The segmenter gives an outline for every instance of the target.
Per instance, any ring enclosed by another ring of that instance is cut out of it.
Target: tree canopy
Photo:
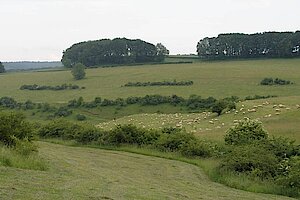
[[[245,58],[254,58],[267,57],[271,58],[284,57],[300,57],[300,31],[296,32],[268,32],[252,34],[231,33],[229,34],[221,34],[217,37],[208,38],[207,37],[199,41],[197,46],[197,50],[199,57],[206,59],[222,59]]]
[[[1,61],[0,62],[0,73],[4,73],[5,71],[4,65],[3,65]]]
[[[132,40],[124,38],[117,38],[112,40],[108,39],[104,39],[100,40],[83,42],[75,44],[63,52],[62,63],[67,67],[71,67],[77,63],[81,63],[88,67],[93,66],[99,65],[122,64],[139,63],[156,62],[160,62],[164,60],[164,55],[168,54],[166,49],[160,50],[164,45],[159,45],[160,49],[158,50],[153,44],[140,40],[141,39]]]

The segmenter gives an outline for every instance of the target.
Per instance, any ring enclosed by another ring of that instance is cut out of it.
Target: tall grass
[[[39,156],[36,151],[28,155],[25,155],[21,153],[17,150],[13,148],[9,148],[4,146],[0,146],[0,166],[9,167],[19,168],[23,169],[36,170],[44,171],[47,170],[47,165],[46,161],[39,157]]]

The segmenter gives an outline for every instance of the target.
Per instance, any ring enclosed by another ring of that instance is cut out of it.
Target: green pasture
[[[14,98],[19,101],[25,101],[29,99],[35,102],[65,103],[72,99],[82,96],[86,101],[90,101],[99,96],[103,98],[115,99],[119,97],[138,96],[144,96],[150,94],[170,95],[174,94],[186,97],[192,94],[196,94],[205,97],[212,96],[217,98],[226,97],[234,95],[241,97],[252,95],[267,95],[290,96],[296,96],[300,95],[300,59],[272,59],[268,60],[227,61],[207,62],[196,62],[192,64],[142,65],[144,66],[129,66],[105,68],[88,69],[86,79],[78,81],[73,80],[70,71],[21,72],[0,75],[0,83],[1,85],[0,96],[9,96]],[[33,91],[19,90],[20,86],[26,84],[50,85],[52,86],[64,84],[74,84],[87,88],[81,90],[49,91]],[[149,81],[153,82],[167,80],[171,81],[175,79],[178,81],[185,80],[191,80],[195,84],[191,86],[169,86],[147,87],[120,87],[128,82],[145,82]],[[260,81],[266,77],[277,77],[295,82],[295,85],[281,86],[263,86],[259,85]]]
[[[111,121],[99,123],[98,128],[109,129],[118,124],[134,124],[140,127],[156,129],[160,129],[166,127],[176,127],[183,128],[205,139],[219,141],[223,141],[225,132],[239,120],[246,118],[255,119],[262,121],[265,128],[270,134],[272,136],[284,136],[296,140],[297,143],[300,143],[300,106],[300,96],[292,96],[290,97],[281,97],[268,99],[248,101],[241,102],[237,104],[237,111],[231,111],[230,113],[226,113],[220,116],[214,113],[205,112],[201,113],[186,113],[158,114],[156,113],[152,114],[146,113],[127,116]]]
[[[72,147],[42,142],[39,142],[39,147],[40,155],[49,162],[49,170],[43,171],[22,170],[13,168],[0,167],[0,199],[24,199],[28,200],[35,199],[51,200],[58,199],[155,199],[195,199],[218,200],[232,200],[237,199],[254,200],[291,199],[287,197],[252,193],[234,189],[225,186],[217,183],[211,182],[199,167],[182,162],[135,154],[115,151],[111,151],[78,147]]]

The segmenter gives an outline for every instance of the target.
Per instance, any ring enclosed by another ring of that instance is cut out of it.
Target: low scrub
[[[280,137],[269,138],[267,132],[262,128],[262,124],[257,121],[246,119],[247,120],[240,121],[238,125],[228,130],[225,136],[225,142],[229,149],[222,159],[222,163],[219,167],[220,176],[229,172],[235,173],[238,177],[241,174],[248,176],[252,180],[254,185],[257,179],[264,181],[268,180],[278,188],[277,192],[281,192],[279,194],[297,197],[300,197],[300,158],[299,160],[300,152],[300,146],[294,144],[294,142],[286,138]],[[224,181],[227,178],[223,178]]]
[[[20,90],[50,90],[54,91],[63,90],[69,90],[84,89],[78,86],[79,85],[65,84],[55,86],[51,86],[41,85],[34,84],[32,85],[22,85],[20,88]]]
[[[259,83],[262,85],[287,85],[294,84],[294,83],[288,80],[285,80],[277,78],[273,79],[274,78],[265,78]]]
[[[138,87],[155,86],[189,86],[194,84],[194,82],[192,81],[179,81],[173,80],[175,81],[169,81],[153,82],[128,82],[128,83],[123,86],[125,87]]]
[[[46,164],[37,154],[38,149],[36,145],[32,141],[34,137],[34,127],[29,123],[25,119],[24,115],[17,113],[0,113],[0,165],[8,167],[13,167],[27,169],[42,170],[46,170]]]

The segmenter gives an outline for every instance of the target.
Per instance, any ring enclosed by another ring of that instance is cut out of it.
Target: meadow
[[[39,142],[40,150],[40,155],[46,159],[50,164],[50,169],[44,172],[0,167],[0,189],[1,199],[52,199],[138,199],[212,199],[210,200],[221,199],[225,200],[244,199],[254,200],[291,199],[287,197],[281,197],[273,195],[257,194],[243,191],[230,188],[217,183],[211,182],[199,167],[182,162],[124,152],[114,151],[77,147],[72,147],[42,142]]]
[[[151,94],[170,95],[175,94],[179,96],[188,97],[192,94],[196,94],[205,97],[211,96],[217,98],[233,96],[243,97],[257,95],[300,96],[300,67],[299,69],[300,59],[271,59],[269,60],[252,60],[230,61],[198,62],[191,64],[141,65],[143,66],[128,66],[105,68],[98,68],[86,70],[87,75],[85,79],[78,81],[73,80],[70,71],[49,71],[8,73],[0,76],[0,83],[2,87],[0,92],[0,96],[10,96],[19,101],[25,101],[29,99],[35,102],[62,103],[66,103],[70,100],[81,96],[87,101],[91,101],[97,96],[110,99],[122,98],[132,96],[143,96]],[[185,87],[170,87],[166,86],[133,88],[129,87],[120,87],[129,82],[155,82],[164,80],[169,81],[175,80],[180,81],[192,80],[195,84]],[[66,84],[73,84],[86,88],[79,91],[23,91],[18,89],[23,85],[32,85],[32,84],[52,86]],[[258,83],[265,77],[277,77],[291,81],[295,83],[294,85],[282,86],[262,86]]]
[[[133,124],[141,128],[154,129],[159,129],[167,127],[178,127],[194,134],[201,139],[223,144],[225,132],[240,120],[247,118],[260,120],[271,136],[284,136],[294,140],[300,145],[300,59],[279,59],[222,61],[204,62],[192,58],[193,64],[175,64],[128,66],[86,69],[87,77],[79,81],[74,81],[69,70],[55,70],[16,72],[11,72],[0,75],[0,97],[9,96],[21,102],[28,100],[38,103],[49,103],[56,106],[66,105],[70,100],[83,97],[84,101],[92,101],[97,97],[112,99],[149,95],[153,94],[170,95],[174,94],[187,98],[193,94],[199,95],[205,98],[211,96],[218,99],[233,96],[244,98],[248,96],[260,95],[264,96],[271,95],[278,96],[273,98],[242,101],[237,102],[236,110],[224,113],[220,116],[208,111],[194,113],[186,108],[164,104],[155,106],[129,105],[124,107],[112,106],[92,108],[75,108],[71,116],[65,118],[70,121],[76,121],[75,114],[84,114],[87,118],[86,123],[90,123],[102,129],[110,130],[118,124]],[[153,157],[151,153],[144,153],[151,156],[136,155],[128,152],[143,154],[142,149],[133,150],[122,149],[118,151],[94,149],[83,147],[71,147],[43,142],[39,142],[39,155],[49,163],[46,171],[34,171],[0,166],[0,195],[6,199],[59,199],[63,197],[67,199],[79,198],[100,199],[200,199],[267,199],[289,199],[285,197],[251,193],[230,188],[215,182],[211,175],[207,176],[211,171],[210,161],[200,160],[183,160],[184,162],[174,161],[179,159],[168,158],[165,154]],[[20,86],[32,84],[52,86],[67,84],[72,84],[85,88],[78,90],[50,91],[36,91],[20,90]],[[156,82],[175,81],[193,81],[194,85],[186,86],[121,87],[128,82]],[[276,77],[291,81],[296,84],[280,86],[260,86],[260,81],[267,77]],[[50,121],[46,114],[34,109],[23,111],[29,120],[35,122],[46,123]],[[238,180],[236,184],[230,186],[258,192],[263,192],[255,188],[243,187],[243,180]],[[8,110],[0,107],[0,110]]]

